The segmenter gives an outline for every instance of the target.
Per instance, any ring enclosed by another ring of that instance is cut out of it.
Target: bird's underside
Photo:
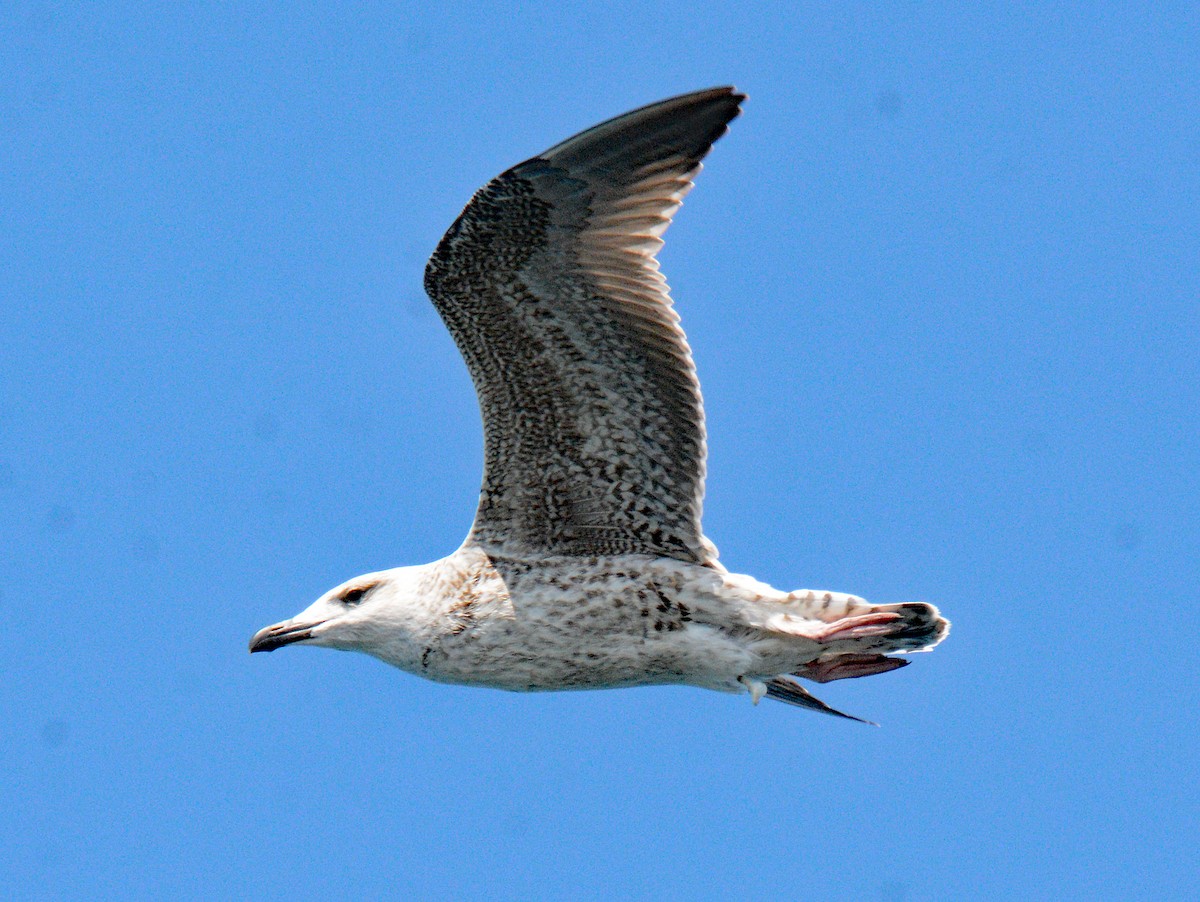
[[[359,650],[431,679],[517,690],[542,690],[680,683],[768,698],[839,715],[790,678],[798,676],[820,682],[884,673],[906,663],[888,655],[931,648],[945,636],[949,624],[928,604],[873,605],[839,593],[785,592],[725,570],[701,527],[706,458],[704,414],[695,365],[654,254],[712,144],[725,132],[745,96],[724,87],[664,100],[599,124],[506,171],[479,190],[440,242],[426,269],[425,287],[466,362],[478,396],[484,429],[484,472],[476,518],[464,546],[443,561],[360,576],[330,591],[299,616],[256,633],[252,652],[298,643]]]
[[[439,598],[443,613],[433,614],[416,671],[430,679],[518,691],[571,690],[661,684],[686,684],[728,692],[750,692],[756,701],[763,696],[839,715],[790,679],[788,675],[824,682],[887,672],[906,665],[888,654],[925,650],[941,640],[948,625],[930,604],[873,605],[853,595],[802,590],[786,593],[747,576],[667,558],[630,555],[520,559],[498,557],[470,544],[428,568],[420,595]],[[414,650],[402,649],[397,655],[382,657],[400,668],[412,669]]]
[[[839,715],[787,677],[792,674],[819,682],[884,673],[907,663],[888,654],[923,651],[941,640],[948,626],[930,604],[871,605],[854,595],[804,590],[784,593],[750,577],[668,558],[639,555],[513,559],[490,555],[471,543],[429,568],[421,595],[442,598],[443,613],[430,617],[442,626],[428,632],[416,672],[435,680],[520,691],[615,688],[654,684],[683,684],[766,697]],[[412,671],[412,651],[405,649],[389,662]]]

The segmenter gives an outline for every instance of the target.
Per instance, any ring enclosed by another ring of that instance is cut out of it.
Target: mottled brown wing
[[[505,172],[479,191],[444,237],[426,267],[425,286],[466,361],[477,390],[485,432],[485,471],[472,539],[501,554],[603,555],[645,553],[698,562],[715,560],[716,550],[701,534],[706,445],[703,412],[692,356],[654,256],[666,229],[713,142],[724,133],[744,97],[730,88],[717,88],[659,102],[598,125]]]

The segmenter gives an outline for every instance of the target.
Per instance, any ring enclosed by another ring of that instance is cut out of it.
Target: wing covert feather
[[[745,96],[720,87],[652,104],[594,127],[505,172],[477,192],[434,252],[426,270],[425,287],[464,357],[476,388],[484,424],[485,460],[483,484],[471,539],[496,552],[517,556],[536,554],[598,555],[645,553],[716,565],[716,548],[702,536],[701,521],[706,449],[703,410],[692,356],[653,254],[713,142],[723,134]]]

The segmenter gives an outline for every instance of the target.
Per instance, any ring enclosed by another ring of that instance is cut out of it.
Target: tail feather
[[[755,638],[761,674],[786,674],[822,683],[885,673],[905,666],[909,661],[890,655],[929,650],[947,636],[950,624],[931,603],[908,603],[873,605],[856,596],[839,593],[801,590],[788,593],[762,593],[748,609],[748,626],[757,631]],[[784,703],[864,723],[877,724],[832,708],[787,676],[777,675],[767,679],[753,674],[739,680],[749,686],[755,702],[763,695]]]
[[[765,619],[761,626],[769,632],[808,638],[827,646],[820,657],[828,658],[850,654],[874,654],[907,653],[928,650],[944,639],[949,630],[949,624],[935,606],[925,603],[871,605],[856,596],[798,590],[789,594],[781,609]]]

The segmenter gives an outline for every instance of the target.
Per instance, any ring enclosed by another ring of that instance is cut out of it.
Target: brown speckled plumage
[[[485,467],[476,519],[462,548],[440,562],[365,575],[332,590],[296,618],[259,631],[250,648],[264,651],[295,642],[360,650],[430,679],[516,690],[539,690],[681,683],[768,697],[829,713],[836,713],[786,677],[790,674],[825,681],[885,672],[904,663],[886,655],[933,647],[949,627],[930,604],[874,605],[841,593],[785,592],[724,570],[701,528],[706,446],[703,409],[693,359],[654,256],[665,230],[713,143],[725,132],[744,97],[730,88],[716,88],[662,101],[600,124],[503,173],[478,191],[437,247],[426,269],[425,287],[469,366],[485,425]]]
[[[472,538],[504,553],[607,554],[645,553],[704,564],[716,554],[703,539],[700,525],[705,463],[704,416],[692,357],[652,253],[705,155],[737,112],[742,96],[726,88],[655,105],[583,134],[505,172],[479,191],[441,241],[427,267],[424,285],[466,360],[478,393],[485,429],[485,476]]]

